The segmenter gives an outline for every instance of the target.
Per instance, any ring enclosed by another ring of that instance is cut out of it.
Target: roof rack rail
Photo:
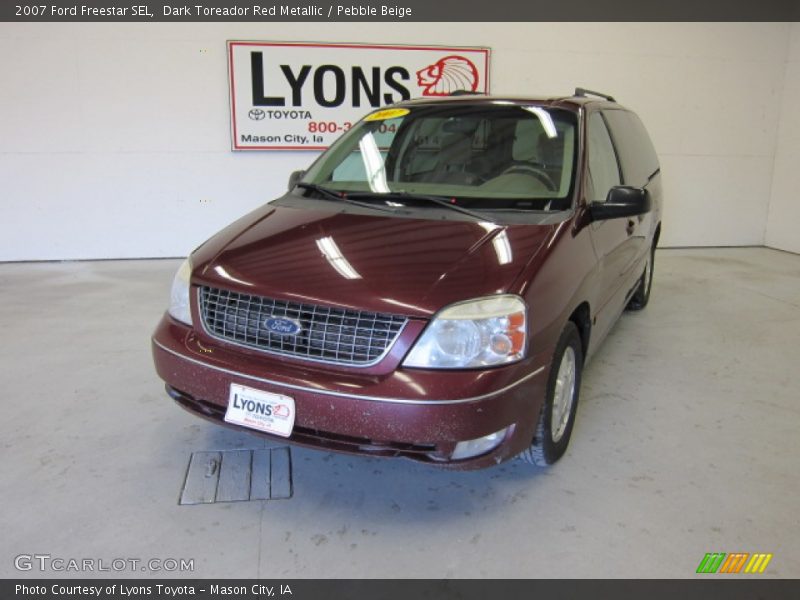
[[[472,91],[470,90],[460,89],[454,91],[449,94],[451,96],[476,95],[484,95],[484,93],[479,91]]]
[[[588,95],[590,95],[603,98],[611,102],[616,102],[615,98],[609,95],[599,92],[579,87],[575,87],[574,97],[585,97]]]

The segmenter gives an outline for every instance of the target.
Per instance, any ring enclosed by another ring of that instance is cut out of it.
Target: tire
[[[552,465],[565,453],[571,436],[578,404],[583,364],[583,355],[581,339],[577,327],[570,320],[563,330],[555,350],[547,384],[545,401],[540,412],[533,440],[530,447],[521,453],[520,457],[526,462],[542,467]],[[558,422],[554,424],[554,415]]]
[[[636,290],[627,305],[626,309],[632,311],[638,311],[644,309],[648,304],[651,292],[654,268],[655,249],[655,245],[650,249],[644,271],[640,279]]]

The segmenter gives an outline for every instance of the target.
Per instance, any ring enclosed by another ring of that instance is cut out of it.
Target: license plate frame
[[[293,431],[296,414],[295,402],[292,397],[245,386],[240,384],[230,383],[228,405],[224,418],[225,422],[285,438],[290,437]]]

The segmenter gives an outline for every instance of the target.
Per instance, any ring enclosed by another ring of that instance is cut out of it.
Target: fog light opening
[[[474,457],[494,450],[504,439],[511,426],[488,435],[475,439],[458,442],[451,456],[451,460],[459,460]]]

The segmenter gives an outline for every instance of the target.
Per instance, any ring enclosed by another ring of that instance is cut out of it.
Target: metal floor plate
[[[195,452],[191,455],[179,503],[183,505],[255,500],[287,499],[292,497],[291,453],[288,447],[270,449],[210,451]]]

